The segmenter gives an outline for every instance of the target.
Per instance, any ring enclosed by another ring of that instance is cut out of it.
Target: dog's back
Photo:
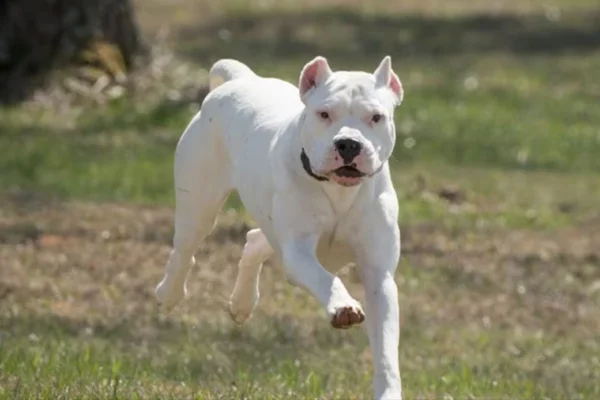
[[[201,113],[205,128],[213,130],[229,153],[229,158],[234,165],[234,174],[236,167],[261,171],[263,174],[268,171],[268,166],[257,168],[259,164],[266,163],[268,159],[267,154],[274,135],[281,131],[281,126],[286,126],[290,119],[296,116],[303,107],[297,87],[288,82],[279,79],[262,77],[256,74],[246,65],[238,61],[230,59],[223,59],[216,62],[210,70],[209,79],[211,91],[203,102]],[[234,175],[233,182],[235,186],[240,183]]]
[[[298,92],[298,88],[290,83],[279,79],[262,77],[258,75],[243,63],[233,59],[221,59],[214,63],[209,72],[209,82],[210,92],[207,100],[213,97],[222,98],[232,96],[236,98],[231,104],[246,110],[254,108],[260,109],[262,113],[268,113],[269,107],[277,107],[277,115],[286,109],[294,114],[302,105]]]

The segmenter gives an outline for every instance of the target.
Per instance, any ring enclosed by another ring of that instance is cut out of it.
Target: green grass
[[[374,69],[382,55],[391,54],[394,58],[394,67],[404,83],[406,98],[396,115],[398,138],[393,164],[400,180],[409,179],[418,171],[435,171],[442,179],[464,174],[461,184],[467,192],[473,189],[470,180],[472,173],[506,171],[508,177],[533,171],[531,179],[540,171],[546,174],[546,187],[558,187],[565,182],[583,188],[569,202],[578,203],[597,195],[594,183],[600,171],[600,115],[598,111],[600,52],[589,44],[595,40],[593,19],[584,4],[564,10],[560,21],[550,21],[536,15],[521,17],[487,17],[469,16],[450,18],[419,16],[411,19],[402,14],[365,14],[364,10],[315,8],[300,16],[291,11],[263,13],[249,26],[254,17],[235,11],[207,23],[213,29],[230,29],[232,40],[213,39],[201,28],[196,32],[183,29],[175,45],[182,54],[200,62],[205,69],[218,57],[233,55],[245,61],[260,73],[295,81],[303,64],[317,53],[328,56],[334,69]],[[44,191],[62,197],[172,204],[172,157],[177,140],[196,108],[168,101],[131,103],[119,100],[105,107],[84,109],[77,117],[61,118],[35,111],[23,112],[19,109],[0,110],[0,147],[4,151],[0,162],[0,181],[14,190]],[[405,199],[409,217],[424,218],[440,213],[418,199]],[[497,183],[506,190],[492,190],[488,195],[498,204],[510,203],[515,195],[506,183]],[[304,36],[281,36],[286,32],[280,21],[291,17],[289,24],[305,30]],[[510,207],[505,220],[520,222],[527,209]],[[438,36],[423,36],[424,29],[431,24],[439,30]],[[356,37],[356,51],[346,50],[348,37]],[[329,25],[344,33],[328,35]],[[449,34],[455,35],[455,42],[446,41]],[[329,17],[330,25],[318,22]],[[547,177],[555,172],[556,181]],[[513,25],[522,18],[522,26]]]
[[[194,398],[201,399],[236,398],[270,399],[293,398],[361,399],[370,397],[370,361],[366,354],[366,336],[362,330],[336,331],[331,329],[320,314],[310,310],[317,306],[314,299],[299,295],[299,290],[280,285],[275,294],[293,299],[286,308],[275,313],[261,312],[243,329],[234,327],[222,313],[200,308],[197,312],[180,312],[168,319],[156,316],[147,305],[137,304],[137,311],[113,319],[102,314],[102,309],[90,309],[85,318],[61,317],[34,310],[0,318],[3,336],[0,346],[0,398],[164,398]],[[481,283],[454,275],[450,269],[424,268],[403,263],[400,284],[404,302],[401,358],[406,398],[453,398],[592,399],[600,396],[598,360],[599,342],[586,328],[564,335],[564,321],[555,320],[540,328],[531,316],[520,317],[482,308],[489,316],[479,319],[475,310],[470,316],[456,314],[451,318],[437,318],[438,311],[418,301],[427,298],[434,307],[450,301],[453,307],[481,295]],[[521,307],[534,307],[530,311],[545,312],[540,300],[532,293],[533,306],[520,299]],[[486,296],[497,294],[496,283],[489,283]],[[461,288],[433,295],[448,284]],[[293,317],[289,313],[308,313],[301,318]]]
[[[173,116],[162,117],[160,110],[130,110],[124,107],[108,111],[108,117],[98,113],[94,116],[87,116],[72,129],[60,129],[34,121],[21,124],[17,123],[9,128],[11,132],[0,137],[1,146],[5,152],[0,164],[3,182],[22,190],[40,190],[67,197],[163,202],[170,196],[172,177],[172,156],[178,137],[172,133],[181,130],[180,124],[172,122]],[[172,110],[179,122],[183,122],[189,116],[180,110]]]
[[[552,8],[541,1],[504,1],[496,14],[492,2],[445,1],[376,2],[339,7],[330,1],[283,2],[268,11],[258,2],[188,2],[187,8],[150,0],[140,9],[141,23],[149,32],[170,20],[172,35],[169,43],[178,56],[200,69],[223,56],[240,58],[260,73],[295,82],[303,64],[318,54],[328,57],[333,69],[374,69],[383,55],[392,54],[394,67],[405,87],[405,102],[396,112],[397,144],[391,164],[400,203],[405,257],[397,276],[401,294],[402,318],[401,364],[406,398],[449,399],[453,398],[600,399],[600,307],[600,239],[597,228],[600,169],[600,40],[597,24],[598,6],[592,1],[555,1]],[[35,104],[0,109],[0,266],[7,271],[0,280],[0,399],[59,398],[194,398],[205,399],[370,398],[371,362],[364,333],[359,329],[341,332],[330,329],[314,299],[285,283],[280,271],[264,268],[262,306],[243,330],[230,323],[220,301],[229,295],[245,228],[227,220],[221,240],[202,247],[185,306],[169,316],[158,316],[151,291],[161,275],[172,235],[172,161],[177,140],[198,106],[147,95],[147,99],[118,99],[103,106],[71,105],[64,111],[49,110]],[[24,194],[60,200],[29,204]],[[39,236],[59,237],[59,244],[44,245]],[[228,207],[242,207],[233,195]],[[459,197],[456,201],[443,194],[448,190]],[[94,210],[77,208],[82,200]]]
[[[3,377],[0,398],[133,398],[243,398],[247,395],[257,399],[296,398],[368,398],[370,394],[370,378],[367,369],[353,364],[361,360],[343,355],[364,347],[362,332],[342,336],[342,340],[327,339],[329,329],[326,325],[313,334],[324,337],[306,348],[281,333],[253,327],[241,335],[228,327],[210,326],[216,332],[176,332],[156,347],[149,348],[142,343],[124,343],[120,335],[89,339],[73,337],[57,324],[41,337],[31,334],[18,339],[8,339],[9,348],[1,347]],[[402,356],[406,398],[438,398],[443,395],[455,398],[488,398],[493,397],[529,399],[553,398],[590,399],[599,397],[597,365],[590,359],[582,359],[579,354],[597,351],[598,346],[592,342],[562,341],[559,346],[554,337],[544,337],[531,332],[516,334],[510,330],[497,330],[491,333],[473,332],[457,326],[443,327],[452,330],[453,343],[448,350],[447,333],[438,328],[433,332],[416,332],[408,325],[404,332],[404,340],[416,346],[403,346]],[[286,344],[273,348],[255,346],[256,341],[262,344],[270,342]],[[456,350],[470,347],[474,351],[465,354]],[[415,341],[414,336],[424,334],[426,338]],[[262,321],[272,327],[273,321]],[[432,362],[440,353],[444,356]],[[335,369],[329,364],[335,359]]]
[[[574,203],[578,210],[587,211],[598,190],[594,182],[598,179],[600,146],[600,115],[597,111],[597,86],[592,82],[600,70],[600,53],[547,56],[521,56],[518,60],[502,55],[486,55],[471,59],[465,57],[458,62],[448,61],[442,67],[422,62],[398,60],[395,65],[404,82],[407,98],[397,112],[398,141],[392,162],[393,168],[398,172],[399,190],[420,171],[435,173],[439,184],[452,183],[458,178],[465,191],[480,190],[473,186],[475,181],[496,176],[481,195],[498,204],[509,204],[506,219],[523,226],[521,215],[540,204],[523,202],[517,198],[531,196],[526,190],[513,191],[509,186],[515,175],[542,187],[546,195],[543,213],[555,214],[559,200],[553,201],[555,192],[559,192],[562,202]],[[42,191],[69,198],[133,201],[141,203],[172,203],[172,164],[174,149],[179,136],[194,112],[188,107],[165,102],[156,104],[130,104],[120,101],[99,110],[85,110],[67,129],[50,115],[23,113],[18,110],[2,110],[0,145],[4,154],[0,161],[0,180],[13,189]],[[404,209],[409,211],[408,218],[423,218],[448,214],[417,198],[405,198]],[[275,69],[255,62],[253,66],[260,72],[293,80],[302,63],[298,61]],[[578,187],[577,192],[560,193],[564,184]],[[470,79],[477,79],[477,88],[469,90],[464,87]],[[544,185],[536,183],[539,175],[544,175]],[[566,220],[559,213],[554,222]]]

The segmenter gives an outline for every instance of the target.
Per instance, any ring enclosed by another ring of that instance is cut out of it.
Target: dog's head
[[[378,172],[391,155],[395,142],[394,109],[401,103],[403,96],[403,89],[400,81],[392,69],[390,56],[386,56],[373,73],[341,71],[332,72],[325,57],[318,57],[306,64],[301,73],[299,84],[300,96],[306,107],[304,118],[301,125],[301,159],[305,170],[317,180],[329,180],[344,186],[354,186]]]

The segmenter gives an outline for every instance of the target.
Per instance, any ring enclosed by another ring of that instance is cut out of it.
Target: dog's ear
[[[403,88],[401,83],[398,77],[392,69],[391,58],[390,56],[385,56],[375,71],[374,74],[376,81],[376,85],[380,87],[388,87],[395,96],[395,104],[398,105],[402,102],[403,98]]]
[[[306,98],[309,91],[313,88],[318,86],[324,82],[332,73],[327,61],[324,57],[318,56],[306,64],[302,70],[299,81],[299,86],[300,96],[303,102],[306,102]]]

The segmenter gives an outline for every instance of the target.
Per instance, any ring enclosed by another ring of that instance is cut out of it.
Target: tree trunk
[[[51,70],[81,59],[83,51],[94,47],[94,43],[102,42],[109,45],[120,53],[119,59],[126,70],[132,67],[134,58],[144,48],[139,32],[132,5],[130,0],[0,0],[0,102],[16,102],[24,99],[37,87],[45,82],[45,78]]]

